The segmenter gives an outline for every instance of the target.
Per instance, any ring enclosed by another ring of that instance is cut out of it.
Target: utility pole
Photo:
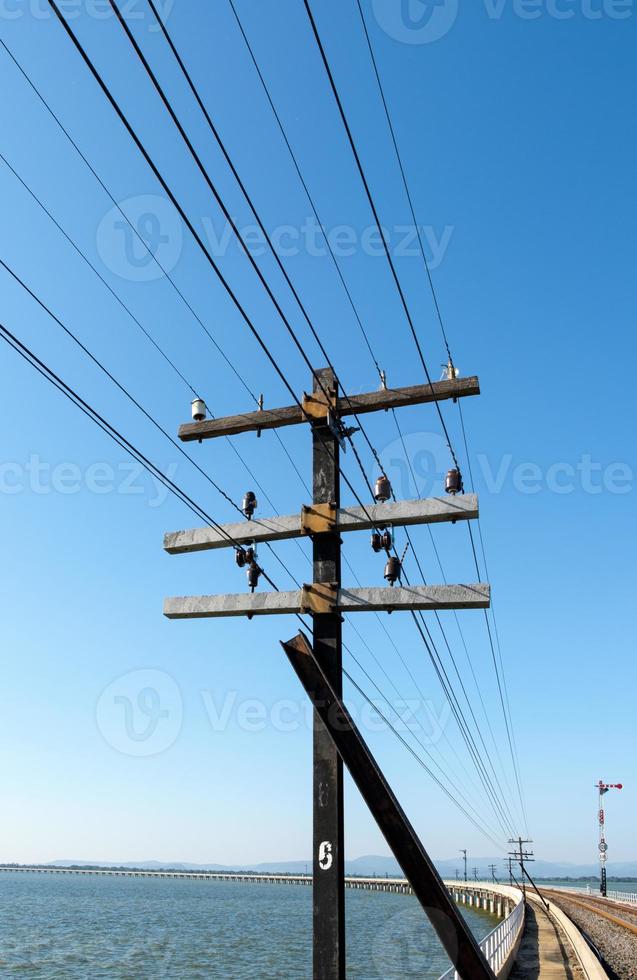
[[[338,703],[342,698],[342,614],[353,612],[489,608],[490,588],[485,584],[401,587],[400,580],[401,560],[389,557],[393,539],[387,530],[399,526],[468,520],[478,517],[477,497],[463,492],[460,471],[450,470],[446,488],[448,496],[425,500],[389,502],[389,492],[376,494],[376,504],[342,508],[340,504],[340,448],[346,449],[343,417],[480,394],[478,378],[454,378],[434,383],[339,397],[337,380],[330,368],[313,371],[313,392],[296,405],[213,419],[202,417],[200,402],[195,421],[181,426],[178,438],[187,443],[305,423],[311,425],[313,454],[313,502],[295,515],[249,520],[244,523],[174,532],[165,535],[164,548],[171,555],[233,547],[240,566],[247,564],[251,592],[216,596],[207,595],[167,598],[164,603],[164,614],[171,619],[182,619],[305,613],[313,617],[312,657]],[[313,980],[345,980],[343,763],[337,742],[315,703],[313,754]],[[254,592],[261,570],[256,561],[256,544],[305,537],[312,538],[313,582],[294,592]],[[388,559],[385,577],[391,587],[344,589],[341,582],[341,534],[371,528],[375,552],[380,539]],[[251,509],[245,512],[250,519],[256,507],[256,497],[250,491]],[[376,485],[390,485],[383,473]]]
[[[598,849],[600,868],[600,893],[605,898],[607,894],[607,881],[606,866],[608,847],[605,837],[605,813],[603,803],[603,797],[609,790],[614,788],[620,790],[623,788],[623,784],[606,784],[600,780],[596,786],[599,794],[598,811],[598,822],[599,834]]]
[[[313,870],[314,948],[317,961],[314,972],[326,977],[345,977],[345,903],[344,858],[343,769],[342,761],[325,727],[321,724],[315,709],[315,722],[313,728],[313,789],[314,811],[313,822],[314,866]],[[317,509],[326,507],[336,510],[340,507],[340,443],[328,426],[327,417],[314,424],[312,432],[313,460],[313,503]],[[342,697],[342,621],[338,612],[315,612],[313,619],[313,653],[336,693]],[[333,529],[326,533],[315,534],[312,539],[313,561],[313,582],[337,589],[341,588],[341,541],[337,531]],[[313,382],[313,393],[319,397],[322,388],[337,397],[336,380],[330,368],[316,373]]]
[[[460,873],[458,868],[456,868],[455,871],[455,880],[458,881],[460,880]]]
[[[465,884],[468,880],[467,875],[467,849],[460,849],[460,853],[463,855],[464,869],[464,878]]]
[[[513,886],[512,859],[513,860],[510,856],[506,859],[508,863],[508,868],[509,882],[510,886]]]
[[[520,837],[516,839],[509,839],[509,844],[517,845],[517,849],[509,853],[511,860],[516,860],[520,867],[521,871],[521,881],[523,894],[526,899],[526,885],[525,878],[526,874],[525,867],[525,863],[534,862],[533,851],[524,850],[524,845],[533,843],[533,840],[525,840]]]
[[[491,879],[494,884],[498,883],[497,882],[496,875],[495,876],[496,868],[496,864],[492,864],[488,866],[491,873]]]
[[[475,867],[473,869],[473,873],[474,881],[477,882],[478,880],[478,875],[479,869]]]

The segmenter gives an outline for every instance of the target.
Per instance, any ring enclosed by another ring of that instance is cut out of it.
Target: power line
[[[223,275],[199,234],[155,164],[85,50],[60,12],[55,0],[48,0],[58,19],[104,94],[167,195],[185,223],[199,247],[246,324],[298,407],[306,415],[302,405],[291,385],[248,314],[230,285]],[[343,479],[369,518],[369,514],[351,482],[343,472]],[[288,328],[298,344],[293,331],[288,323]]]
[[[220,280],[235,303],[252,332],[297,403],[300,404],[287,380],[280,369],[235,295],[219,271],[215,263],[192,225],[146,151],[103,81],[97,72],[90,59],[73,33],[62,17],[54,1],[50,0],[52,6],[61,22],[110,102],[156,176],[180,213]],[[347,481],[350,488],[355,493],[351,484]]]
[[[26,345],[21,342],[7,327],[0,323],[0,337],[42,376],[47,380],[115,442],[157,479],[200,519],[223,535],[237,549],[244,550],[242,545],[234,539],[227,531],[155,464],[139,450],[114,426],[110,423],[88,403],[80,395],[49,367]],[[264,579],[278,592],[277,586],[262,568]]]
[[[243,517],[243,512],[241,508],[203,469],[143,406],[128,390],[83,343],[63,322],[35,293],[26,283],[1,257],[0,265],[60,327],[65,333],[131,402],[169,441],[198,471],[223,498]]]
[[[144,333],[155,345],[160,352],[177,372],[182,379],[187,384],[189,384],[173,363],[164,353],[140,322],[132,313],[97,270],[73,241],[67,234],[59,223],[31,190],[8,162],[5,158],[3,158],[8,167],[9,167],[17,178],[54,223],[67,240],[87,263],[106,286],[115,298],[137,324]],[[89,351],[79,342],[78,338],[71,334],[70,334],[73,338],[92,359],[98,364],[127,396],[135,403],[137,407],[144,411],[139,404],[113,377],[109,372],[107,372],[103,365],[100,365]],[[67,333],[70,333],[61,322],[44,304],[40,303],[55,320],[65,329]],[[288,570],[281,560],[272,549],[270,549],[277,561],[281,563],[284,569]],[[182,454],[187,456],[190,459],[183,451],[180,446],[171,439],[172,444],[176,446]],[[28,289],[23,281],[14,275],[15,278],[27,289]],[[235,451],[246,467],[248,466],[236,450]],[[198,393],[190,385],[189,386],[195,395]],[[170,438],[165,430],[161,429],[163,434]],[[208,480],[207,474],[203,473],[200,467],[197,467]],[[28,290],[33,297],[37,299],[34,295],[31,290]],[[235,503],[234,505],[236,510],[240,510]],[[150,418],[149,414],[145,412],[143,413],[149,418]],[[7,268],[7,270],[13,275],[12,271]],[[291,577],[296,581],[294,576]],[[194,461],[190,460],[195,465]],[[152,418],[151,421],[155,422]]]
[[[437,316],[451,367],[453,367],[453,360],[439,303],[427,259],[417,218],[404,167],[381,78],[362,7],[361,0],[356,0],[372,63],[398,164],[414,225],[417,231],[420,249]],[[510,714],[510,706],[507,695],[508,720],[503,701],[502,705],[507,734],[511,748],[512,760],[524,818],[526,822],[525,810],[520,782],[517,759],[511,744],[512,734],[509,730]],[[472,485],[473,480],[461,405],[459,405],[461,424]],[[486,573],[486,557],[480,524],[479,531]],[[494,664],[501,698],[500,680],[494,654]],[[493,647],[486,610],[485,617],[491,647]],[[504,680],[504,668],[501,661],[501,669]],[[492,609],[492,615],[495,623],[495,614]]]
[[[382,371],[376,359],[366,330],[354,302],[353,298],[331,244],[319,216],[317,208],[290,142],[266,82],[235,6],[234,0],[228,0],[253,64],[277,123],[283,139],[288,150],[296,171],[325,242],[334,265],[352,308],[366,345],[373,360],[378,373],[382,378]]]
[[[389,249],[381,230],[381,222],[344,109],[308,0],[304,0],[304,4],[321,57],[354,157],[380,236],[383,247],[408,323],[428,383],[433,390],[433,384],[415,328],[409,309],[406,298]],[[444,418],[438,402],[434,402],[452,459],[457,467],[458,463]]]
[[[207,327],[171,275],[148,245],[114,196],[33,81],[3,40],[0,37],[0,43],[13,63],[36,96],[100,186],[150,257],[160,270],[229,368],[234,374],[255,403],[259,406],[259,399],[246,382]],[[277,430],[273,430],[274,434],[289,462],[308,492],[310,492],[291,454]]]
[[[152,336],[86,255],[68,234],[62,226],[35,193],[17,172],[1,152],[0,157],[19,182],[62,234],[66,240],[94,273],[128,315],[190,390],[198,397],[197,391]],[[232,440],[226,437],[225,441],[239,460],[263,497],[270,505],[278,517],[277,509],[263,486]],[[216,488],[215,484],[201,468],[168,434],[164,432],[167,437],[193,464]],[[2,263],[10,274],[26,289],[24,282]],[[294,542],[303,556],[308,558],[298,541]],[[241,508],[231,501],[233,507],[243,515]],[[275,559],[280,560],[274,551]],[[52,316],[48,308],[44,307]],[[38,299],[29,291],[34,298]]]
[[[528,820],[520,776],[519,765],[509,698],[507,689],[501,648],[499,644],[499,636],[496,631],[502,679],[501,681],[489,620],[485,609],[485,621],[505,724],[507,736],[524,823],[528,828]],[[462,434],[472,490],[474,483],[465,425],[461,408],[459,405]],[[476,568],[479,575],[479,568],[473,533],[469,527],[471,547]],[[485,574],[488,574],[485,548],[479,521],[478,526],[485,570]],[[497,632],[497,625],[494,608],[492,606],[492,615],[494,626]]]
[[[229,0],[232,9],[258,75],[278,124],[284,140],[289,151],[298,175],[320,227],[322,227],[317,210],[301,171],[297,160],[286,134],[281,120],[268,89],[268,88],[253,51],[235,7],[233,0]],[[372,347],[357,310],[350,292],[346,284],[338,263],[330,246],[328,236],[324,236],[326,241],[336,268],[345,289],[362,332],[369,351],[378,372],[382,375],[378,362],[374,354]],[[438,621],[448,649],[449,645],[438,616]],[[153,0],[149,0],[149,4],[153,7]],[[423,253],[423,257],[426,264],[426,258]],[[382,471],[382,466],[378,460],[381,469]],[[407,535],[410,542],[409,534]]]
[[[233,218],[211,179],[207,170],[172,106],[163,88],[114,0],[108,0],[136,54],[216,201],[222,211],[241,247],[275,307],[295,345],[326,397],[328,396],[304,348],[269,285],[265,277],[245,243]],[[352,406],[344,386],[338,379],[338,375],[304,304],[270,238],[253,201],[233,162],[195,85],[189,72],[152,0],[148,0],[149,5],[210,130],[251,210],[277,264],[322,354],[334,372],[348,402]],[[382,467],[379,456],[370,440],[360,419],[354,410],[353,415],[381,471]],[[362,473],[366,475],[350,433],[345,433]]]
[[[420,250],[433,300],[450,364],[453,368],[453,360],[440,307],[434,286],[431,270],[426,255],[420,227],[416,217],[415,210],[404,167],[381,78],[360,0],[356,0],[380,93],[394,148],[404,187],[408,201],[415,229],[417,231]]]
[[[477,823],[475,819],[458,802],[436,776],[432,772],[426,764],[399,732],[377,705],[373,702],[347,670],[343,669],[344,675],[364,699],[378,714],[381,718],[388,726],[403,745],[443,791],[479,831],[485,836],[497,847],[502,849],[500,844],[493,836]]]

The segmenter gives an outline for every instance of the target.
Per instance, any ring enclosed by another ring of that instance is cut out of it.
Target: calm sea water
[[[577,881],[566,881],[563,879],[556,879],[549,881],[543,881],[538,882],[539,887],[550,887],[554,885],[571,889],[586,891],[586,883]],[[637,879],[619,882],[608,881],[607,888],[609,892],[613,891],[631,893],[637,893]],[[589,882],[592,896],[599,891],[599,882]]]
[[[0,875],[0,977],[32,977],[44,980],[133,980],[221,978],[265,980],[271,978],[306,978],[311,976],[311,888],[304,887],[161,879],[113,879],[87,876],[4,874]],[[416,900],[410,896],[347,890],[348,978],[355,980],[398,980],[405,977],[436,978],[449,964]],[[481,938],[497,924],[488,914],[463,909],[476,937]]]

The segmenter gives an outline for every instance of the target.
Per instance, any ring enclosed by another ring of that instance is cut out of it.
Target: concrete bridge
[[[498,918],[501,922],[479,943],[499,980],[521,980],[531,976],[536,980],[568,980],[579,973],[587,980],[607,980],[607,976],[591,952],[576,926],[560,910],[553,907],[548,913],[533,892],[526,895],[532,904],[526,903],[521,889],[487,882],[470,882],[446,881],[445,885],[454,901],[459,905],[484,911]],[[0,865],[0,873],[51,875],[75,875],[128,878],[152,878],[218,881],[241,883],[312,886],[312,875],[274,874],[251,872],[212,872],[127,869]],[[412,895],[411,885],[403,878],[346,876],[345,883],[348,888]],[[453,967],[439,980],[462,980]]]

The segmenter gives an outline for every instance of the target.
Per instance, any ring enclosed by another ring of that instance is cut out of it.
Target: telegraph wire
[[[386,697],[363,665],[347,645],[343,644],[349,655],[383,700],[393,712],[402,724],[403,720],[398,710]],[[432,762],[439,769],[464,802],[480,821],[482,818],[473,805],[469,802],[461,791],[439,765],[415,733],[411,731],[412,735]],[[387,723],[387,719],[382,714],[375,703],[356,685],[359,691],[370,706],[377,710],[382,719]],[[427,772],[436,782],[439,787],[444,788],[440,781],[423,761],[423,766]],[[459,805],[457,800],[453,798],[449,792],[446,792],[450,799],[461,809],[465,816],[469,816],[466,810]],[[487,836],[496,844],[496,839],[491,832],[481,828],[481,832]],[[349,680],[354,680],[344,671]],[[390,726],[393,732],[397,731],[394,727]]]
[[[108,0],[136,54],[216,201],[222,211],[241,247],[276,309],[303,360],[327,399],[328,393],[295,332],[257,263],[246,245],[234,220],[210,177],[208,172],[173,108],[163,88],[114,0]],[[152,0],[147,1],[201,111],[216,142],[253,214],[275,260],[319,348],[341,387],[345,398],[353,410],[352,404],[343,385],[338,381],[338,375],[304,304],[269,236],[255,205],[232,160],[193,81],[191,76]],[[381,471],[382,467],[379,456],[368,436],[357,414],[353,411],[354,417]],[[346,433],[359,467],[364,471],[351,435]]]
[[[298,175],[320,227],[322,227],[317,210],[289,141],[279,115],[277,111],[262,73],[235,7],[233,0],[229,0],[229,2],[240,30],[249,52],[256,70],[282,134],[284,140],[289,151]],[[337,261],[331,248],[327,236],[324,236],[328,245],[329,250],[340,278],[346,291],[367,346],[377,371],[382,379],[382,373],[370,342],[357,310],[350,292],[347,286]],[[450,648],[439,619],[438,619],[448,650]],[[377,462],[382,472],[384,467],[382,467],[376,453],[374,453]],[[149,4],[154,7],[153,0],[148,0]],[[426,264],[426,258],[423,253],[423,257]],[[368,481],[368,486],[371,492],[371,488]],[[448,352],[451,360],[450,350]],[[470,711],[471,706],[468,700]]]
[[[104,93],[131,136],[153,172],[177,209],[215,272],[255,337],[297,404],[301,405],[290,385],[244,309],[207,250],[203,242],[172,192],[163,178],[112,95],[98,73],[89,57],[62,16],[54,0],[48,0],[56,15]],[[343,478],[357,498],[361,502],[344,473]],[[439,405],[435,404],[440,414]]]
[[[183,502],[199,517],[218,529],[223,530],[213,519],[168,477],[146,457],[115,428],[84,400],[0,322],[0,337],[43,377],[48,381],[114,441],[165,485],[175,496]],[[347,671],[343,672],[359,693],[381,717],[403,745],[425,770],[443,791],[480,832],[497,843],[454,797],[445,786],[426,765],[420,757]],[[264,577],[277,592],[277,586],[261,568]]]
[[[464,651],[465,657],[473,679],[487,725],[493,742],[497,757],[510,794],[511,792],[508,777],[501,757],[499,748],[476,673],[468,649],[457,611],[453,609],[453,614]],[[418,498],[422,499],[416,476],[412,464],[411,459],[407,451],[405,440],[396,412],[392,409],[394,420],[399,436],[405,458]],[[431,526],[427,525],[430,541],[444,584],[447,584],[447,580],[437,544]],[[488,573],[485,568],[486,580],[488,581]],[[447,649],[449,645],[445,637]]]
[[[433,392],[433,384],[415,328],[409,309],[406,298],[389,249],[381,230],[381,222],[349,124],[339,94],[308,0],[303,0],[321,57],[354,157],[380,236],[390,268],[418,353],[427,381]],[[450,454],[457,467],[458,462],[444,418],[437,400],[435,404]]]
[[[382,619],[378,613],[373,614],[395,652],[414,686],[416,692],[424,704],[426,700],[425,695],[414,674],[407,663],[400,649],[387,629]],[[405,701],[404,697],[388,674],[355,624],[350,622],[351,629],[355,632],[393,688],[401,699]],[[466,768],[460,756],[444,731],[442,736],[453,754],[468,781],[475,789],[476,787],[472,777]],[[343,560],[348,567],[359,587],[363,585],[345,555],[343,555]],[[441,751],[437,749],[441,759],[445,761]]]
[[[293,163],[315,218],[320,229],[332,260],[353,310],[359,327],[376,369],[381,379],[383,374],[374,354],[373,348],[346,281],[331,244],[319,216],[317,208],[288,137],[266,82],[235,6],[234,0],[228,0],[259,79]]]
[[[415,613],[410,613],[424,645],[427,650],[432,664],[447,698],[463,738],[476,767],[478,774],[497,819],[505,834],[511,832],[506,828],[511,826],[509,819],[505,813],[503,803],[498,797],[470,732],[465,731],[465,723],[462,719],[462,713],[445,669],[438,656],[434,657],[431,647],[425,634],[428,629],[423,617],[421,615],[422,625]]]
[[[405,191],[411,212],[414,225],[417,231],[420,249],[441,331],[451,366],[453,367],[453,360],[440,307],[423,244],[414,206],[385,93],[363,10],[360,0],[356,0],[373,67]],[[523,817],[526,823],[526,814],[518,768],[517,751],[514,752],[511,714],[508,693],[505,688],[507,708],[504,701],[487,613],[485,609],[484,614],[492,653],[502,708]],[[473,479],[461,404],[459,404],[460,420],[471,482],[473,486]],[[486,557],[480,522],[478,526],[486,576],[488,576]],[[480,576],[471,527],[469,532],[477,570]],[[505,685],[503,661],[500,654],[500,668]],[[495,614],[492,608],[493,626],[497,628]]]
[[[396,136],[377,63],[360,0],[356,0],[380,93],[404,187],[412,216],[414,226],[418,234],[419,245],[438,320],[440,325],[442,334],[450,365],[453,367],[453,360],[440,307],[434,285],[429,264],[422,239],[421,230],[416,217],[415,210]]]
[[[449,793],[430,771],[423,761],[392,724],[383,713],[366,694],[350,674],[343,668],[343,673],[354,687],[374,710],[378,713],[381,718],[387,725],[410,753],[441,787],[448,797]],[[484,829],[479,826],[466,811],[463,811],[465,815],[483,835],[485,833]],[[493,844],[502,850],[502,845],[494,838],[490,834],[486,834]]]
[[[216,201],[250,263],[278,313],[303,360],[325,395],[329,397],[311,361],[259,266],[247,247],[233,218],[210,177],[207,170],[172,106],[163,88],[114,0],[108,1],[136,54]],[[329,365],[334,369],[311,319],[278,254],[272,246],[267,232],[251,198],[236,169],[192,80],[190,75],[173,42],[163,22],[158,16],[152,0],[148,0],[164,35],[223,155],[251,209],[277,263],[301,310],[315,340]]]
[[[243,550],[243,545],[235,541],[227,531],[155,464],[139,450],[114,426],[101,415],[58,375],[50,368],[26,345],[21,342],[7,327],[0,323],[0,337],[37,371],[114,441],[158,480],[200,519],[223,535],[237,548]],[[263,569],[260,569],[267,582],[278,592],[277,586]]]
[[[163,358],[176,373],[182,381],[195,397],[199,399],[199,394],[173,361],[160,346],[150,332],[146,329],[138,318],[130,309],[87,256],[75,242],[31,188],[19,174],[1,151],[0,158],[22,186],[57,228],[66,240],[100,280],[120,306],[121,306]]]
[[[501,705],[504,717],[508,740],[523,818],[528,828],[528,821],[524,796],[522,790],[518,757],[513,724],[502,655],[494,607],[491,608],[499,655],[500,667],[499,672],[489,620],[485,609],[485,620],[498,688]],[[461,427],[472,490],[475,486],[474,482],[465,424],[461,407],[459,404]],[[478,523],[479,538],[481,544],[485,575],[489,576],[485,548],[480,524]],[[469,528],[471,546],[475,564],[478,570],[478,559],[472,530]]]
[[[73,240],[40,199],[13,167],[0,151],[0,158],[32,198],[49,218],[68,242],[99,279],[128,315],[195,396],[199,397],[196,390],[117,293],[110,285],[87,256]],[[263,497],[272,508],[277,517],[277,509],[263,486],[246,460],[229,437],[225,437],[225,441],[239,460]],[[187,454],[178,446],[180,450],[202,474],[203,471],[189,454]],[[308,557],[298,542],[294,541],[305,558]],[[234,508],[244,515],[240,508],[233,502]],[[204,473],[205,478],[209,480],[208,475]],[[278,555],[273,552],[278,561]],[[23,281],[18,280],[22,286]]]
[[[0,256],[0,265],[28,294],[88,357],[128,399],[170,442],[198,471],[229,504],[243,517],[243,512],[241,508],[183,448],[143,406],[131,393],[105,366],[47,305],[7,263]]]
[[[300,401],[278,363],[261,336],[250,317],[208,250],[199,234],[155,164],[85,50],[60,12],[55,0],[48,0],[60,23],[129,134],[156,178],[178,212],[239,313],[296,404],[304,415],[306,414]],[[374,523],[347,475],[343,471],[342,478],[364,510],[369,520]],[[289,330],[298,343],[293,330],[289,326]]]
[[[151,259],[158,267],[211,342],[219,354],[255,403],[259,406],[259,400],[204,323],[170,274],[165,268],[131,221],[88,159],[30,77],[3,40],[0,37],[0,44],[3,48],[32,90],[101,187],[118,211]],[[310,492],[291,454],[277,430],[272,430],[283,451],[308,493]]]

